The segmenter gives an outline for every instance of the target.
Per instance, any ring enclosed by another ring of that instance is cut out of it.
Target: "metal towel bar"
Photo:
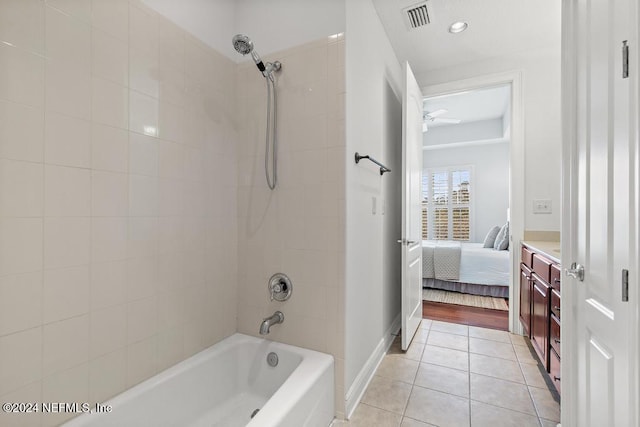
[[[391,169],[390,169],[373,158],[368,155],[360,155],[357,151],[355,154],[355,163],[358,164],[361,159],[367,159],[374,163],[380,167],[380,175],[382,175],[386,172],[391,172]]]

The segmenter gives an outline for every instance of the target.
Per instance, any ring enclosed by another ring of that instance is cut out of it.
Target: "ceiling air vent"
[[[430,23],[429,12],[427,6],[427,2],[422,2],[424,3],[417,4],[403,10],[405,14],[407,24],[409,29],[413,29],[424,26]]]

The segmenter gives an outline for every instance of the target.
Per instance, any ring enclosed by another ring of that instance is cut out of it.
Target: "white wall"
[[[241,62],[243,57],[234,50],[231,43],[232,36],[240,32],[249,35],[255,43],[255,49],[259,54],[264,55],[301,45],[329,35],[345,31],[345,0],[325,0],[321,1],[311,0],[191,0],[142,0],[148,5],[175,22],[198,38],[236,62]]]
[[[400,177],[400,165],[401,135],[399,121],[401,116],[399,99],[400,95],[401,69],[374,8],[370,0],[348,0],[346,4],[347,17],[346,56],[347,89],[346,198],[346,260],[345,389],[347,393],[378,345],[387,338],[386,334],[400,310],[400,270],[398,236]],[[373,156],[383,162],[392,162],[392,172],[381,177],[376,166],[365,160],[356,166],[352,156],[356,151]],[[372,214],[372,198],[377,200],[377,214]],[[386,201],[386,214],[381,216],[380,205]]]
[[[509,203],[509,147],[508,143],[498,143],[446,148],[424,151],[423,164],[424,169],[463,165],[474,165],[474,172],[472,187],[472,241],[481,242],[490,228],[497,225],[501,226],[506,222]]]
[[[560,209],[561,177],[561,116],[560,93],[560,46],[532,50],[449,68],[440,69],[420,74],[416,76],[422,87],[485,75],[522,69],[523,77],[523,100],[526,167],[525,174],[525,230],[536,230],[559,231],[561,215]],[[551,199],[553,212],[549,214],[532,214],[533,199]]]

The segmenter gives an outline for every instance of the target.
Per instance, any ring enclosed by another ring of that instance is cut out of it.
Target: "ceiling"
[[[409,60],[415,74],[424,73],[431,70],[453,66],[531,49],[560,44],[561,1],[557,0],[427,0],[431,23],[416,29],[408,30],[404,20],[403,9],[421,2],[418,0],[372,0],[400,63]],[[466,21],[469,25],[467,30],[458,34],[448,33],[449,24],[459,20]]]
[[[462,92],[452,94],[428,98],[424,100],[424,111],[428,113],[441,109],[449,110],[448,112],[439,116],[441,118],[451,118],[460,119],[462,124],[479,121],[502,118],[507,111],[510,99],[510,86],[507,85]],[[427,123],[429,128],[448,126],[455,126],[455,124],[440,123],[436,121]]]

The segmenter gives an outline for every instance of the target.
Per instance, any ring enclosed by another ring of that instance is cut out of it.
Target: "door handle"
[[[584,281],[584,266],[581,265],[574,262],[575,263],[572,263],[569,269],[565,269],[565,272],[567,276],[571,277],[580,281]]]
[[[404,239],[405,238],[397,240],[397,244],[398,243],[409,245],[416,243],[416,241]]]

